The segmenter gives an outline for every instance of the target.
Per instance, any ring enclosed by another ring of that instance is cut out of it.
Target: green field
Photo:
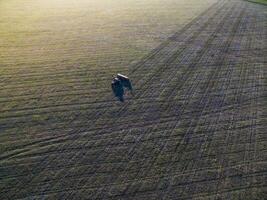
[[[263,199],[266,191],[267,165],[265,98],[266,84],[266,11],[264,6],[241,0],[60,0],[0,0],[0,199],[167,199]],[[112,94],[110,84],[113,76],[119,73],[128,75],[132,81],[134,89],[134,95],[127,94],[124,103],[119,102]]]
[[[267,0],[247,0],[250,2],[257,3],[265,5],[267,5]]]

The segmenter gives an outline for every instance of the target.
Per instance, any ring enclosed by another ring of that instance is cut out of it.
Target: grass
[[[260,4],[265,5],[267,5],[267,0],[247,0],[247,1]]]

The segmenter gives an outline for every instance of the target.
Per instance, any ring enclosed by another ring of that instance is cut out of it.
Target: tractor
[[[133,90],[131,82],[127,76],[120,74],[116,74],[118,75],[114,78],[113,79],[111,84],[112,90],[115,96],[122,102],[124,101],[124,88],[125,88],[131,92],[132,94],[132,90]]]

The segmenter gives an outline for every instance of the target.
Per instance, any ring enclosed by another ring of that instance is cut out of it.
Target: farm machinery
[[[132,94],[132,90],[133,90],[131,82],[129,78],[128,77],[121,74],[116,74],[118,75],[114,78],[113,79],[111,85],[113,93],[122,103],[124,100],[124,88],[125,88],[131,92]]]

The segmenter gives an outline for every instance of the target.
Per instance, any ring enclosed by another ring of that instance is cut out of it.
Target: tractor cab
[[[121,81],[122,85],[130,91],[132,92],[132,86],[130,81],[128,77],[121,74],[117,74],[117,78]]]

